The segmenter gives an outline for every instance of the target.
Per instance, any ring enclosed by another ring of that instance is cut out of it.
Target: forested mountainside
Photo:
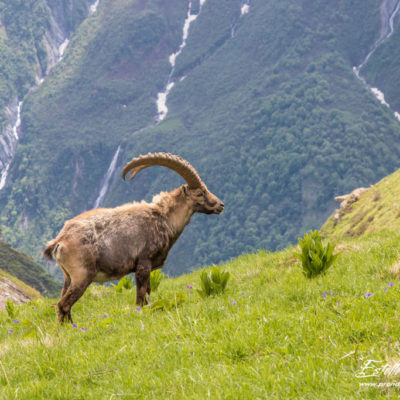
[[[92,15],[88,15],[89,2],[64,2],[74,9],[79,3],[85,12],[69,12],[75,29],[59,63],[52,68],[43,82],[23,98],[18,144],[0,193],[1,221],[6,241],[36,256],[47,240],[56,234],[67,217],[98,205],[111,206],[144,198],[148,200],[159,191],[173,188],[183,182],[173,173],[161,168],[146,169],[132,182],[123,182],[120,176],[121,167],[132,157],[148,152],[165,151],[181,155],[195,166],[210,189],[225,202],[226,210],[221,216],[207,217],[196,214],[171,253],[167,263],[168,271],[175,274],[205,263],[215,263],[258,248],[277,249],[293,242],[306,230],[318,227],[335,207],[334,196],[377,181],[400,166],[400,124],[393,112],[400,109],[400,88],[392,83],[400,70],[398,54],[393,50],[400,39],[398,10],[400,1],[388,0],[318,1],[263,0],[170,0],[100,0]],[[31,57],[26,69],[37,71],[40,48],[32,39],[43,26],[39,18],[36,24],[21,22],[30,33],[18,42]],[[45,0],[16,3],[15,10],[3,5],[1,12],[3,42],[12,47],[7,27],[5,8],[19,21],[28,2],[34,9]],[[376,87],[385,94],[391,109],[381,102],[369,88]],[[4,99],[4,104],[15,102],[15,93]],[[17,96],[19,102],[26,89]]]

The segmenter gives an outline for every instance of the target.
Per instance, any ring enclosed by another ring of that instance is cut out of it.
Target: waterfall
[[[0,176],[0,191],[4,188],[12,159],[15,153],[16,148],[19,138],[19,133],[21,122],[21,110],[23,103],[22,101],[18,102],[18,99],[12,106],[6,108],[6,114],[7,118],[10,122],[9,123],[4,130],[2,136],[0,136],[0,143],[1,147],[0,156],[0,167],[2,168]]]
[[[384,93],[375,87],[371,87],[366,80],[361,74],[360,72],[377,49],[382,44],[394,33],[394,20],[400,10],[400,0],[383,0],[380,8],[381,18],[381,25],[379,37],[375,42],[371,49],[360,65],[353,67],[353,71],[358,79],[363,82],[366,86],[374,95],[379,102],[390,109],[389,103],[385,100]],[[400,121],[400,114],[394,110],[394,117]]]
[[[167,98],[171,90],[176,83],[172,81],[172,77],[175,69],[176,60],[181,53],[183,49],[186,45],[187,39],[189,35],[189,30],[190,26],[197,18],[200,14],[203,6],[206,0],[200,0],[200,6],[198,14],[191,14],[192,2],[193,1],[189,1],[187,15],[184,24],[182,32],[182,40],[180,45],[177,51],[169,56],[169,61],[171,68],[164,91],[158,93],[157,98],[157,109],[156,124],[157,124],[164,120],[167,115],[168,111],[168,107],[166,106]]]
[[[239,17],[237,17],[234,21],[231,26],[231,38],[233,38],[235,37],[236,29],[238,22],[240,19],[240,18],[249,13],[250,9],[250,0],[243,0],[241,4],[240,13]]]
[[[119,145],[112,159],[108,169],[104,177],[100,188],[99,193],[94,203],[93,208],[98,208],[102,203],[108,190],[112,176],[113,176],[121,149],[121,146]]]

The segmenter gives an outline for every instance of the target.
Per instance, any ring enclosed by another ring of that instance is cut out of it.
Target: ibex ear
[[[187,198],[189,195],[189,193],[187,185],[183,185],[182,188],[183,188],[183,192]]]

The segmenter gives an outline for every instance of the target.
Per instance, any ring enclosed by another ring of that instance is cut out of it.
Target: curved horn
[[[129,161],[123,169],[122,174],[123,179],[125,180],[126,174],[130,171],[129,179],[133,179],[142,169],[152,166],[164,166],[178,173],[188,184],[190,188],[197,188],[205,186],[205,185],[194,167],[189,162],[178,156],[168,153],[149,153],[146,155],[142,155]]]

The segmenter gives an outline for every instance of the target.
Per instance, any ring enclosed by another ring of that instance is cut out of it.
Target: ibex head
[[[166,167],[178,173],[188,183],[181,188],[187,199],[192,205],[193,212],[198,212],[208,214],[220,214],[224,209],[224,205],[222,201],[209,191],[196,170],[190,163],[178,156],[167,153],[151,153],[133,159],[123,168],[122,175],[124,180],[128,172],[130,172],[129,178],[132,179],[136,176],[138,172],[145,168],[156,165]]]

